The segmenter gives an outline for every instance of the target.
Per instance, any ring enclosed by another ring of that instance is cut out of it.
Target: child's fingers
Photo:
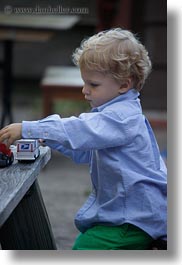
[[[8,126],[4,127],[4,128],[0,130],[0,137],[1,137],[6,133],[9,131],[9,127]]]
[[[0,133],[0,142],[5,142],[5,144],[7,145],[8,149],[9,147],[14,141],[14,139],[11,132],[11,128],[7,126],[1,130]]]
[[[6,132],[7,128],[6,126],[5,128],[1,129],[0,132],[0,137]]]
[[[1,132],[0,138],[0,142],[3,142],[9,138],[10,136],[8,132],[3,132],[2,134]]]
[[[6,144],[7,148],[10,148],[11,145],[14,141],[14,139],[10,138],[8,138]]]
[[[20,138],[21,138],[21,124],[15,123],[16,124],[11,124],[5,127],[1,130],[0,131],[0,142],[7,141],[7,145],[9,146],[10,145],[16,140]]]

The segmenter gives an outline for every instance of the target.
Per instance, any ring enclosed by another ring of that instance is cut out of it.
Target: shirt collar
[[[140,93],[135,89],[131,89],[125,93],[122,94],[105,103],[104,104],[92,109],[91,111],[94,112],[99,112],[101,111],[106,107],[114,103],[115,103],[127,100],[136,99],[139,97]]]

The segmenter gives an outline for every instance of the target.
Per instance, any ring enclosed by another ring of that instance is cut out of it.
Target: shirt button
[[[44,135],[44,137],[48,137],[48,132],[45,132]]]
[[[31,137],[32,135],[31,131],[29,129],[28,134],[28,136]]]

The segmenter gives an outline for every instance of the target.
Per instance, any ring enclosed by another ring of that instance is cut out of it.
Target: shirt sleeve
[[[23,121],[22,126],[22,137],[27,138],[33,138],[56,141],[66,149],[86,151],[91,150],[97,149],[101,149],[123,145],[129,142],[132,136],[135,132],[137,128],[136,118],[135,116],[122,120],[117,114],[110,112],[105,112],[83,113],[78,117],[62,118],[58,115],[52,115],[44,119],[37,121]]]
[[[51,140],[45,140],[44,144],[48,146],[52,149],[56,150],[60,152],[66,156],[72,159],[75,163],[79,164],[83,163],[84,164],[88,164],[90,162],[90,158],[91,154],[90,151],[80,151],[68,149],[62,146],[62,145],[55,141]]]

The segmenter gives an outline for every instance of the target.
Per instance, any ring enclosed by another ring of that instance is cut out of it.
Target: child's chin
[[[95,107],[92,101],[89,101],[89,103],[92,108]]]

